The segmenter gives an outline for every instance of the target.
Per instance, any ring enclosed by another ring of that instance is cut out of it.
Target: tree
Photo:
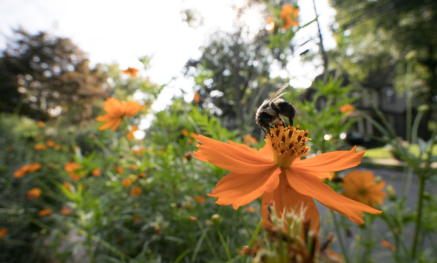
[[[96,99],[108,97],[103,85],[106,78],[98,66],[91,69],[84,52],[69,39],[51,36],[43,31],[33,35],[21,29],[17,29],[15,33],[14,39],[9,42],[0,59],[0,91],[2,95],[0,99],[0,112],[17,112],[35,119],[44,120],[61,115],[68,115],[74,123],[92,118],[92,105]]]

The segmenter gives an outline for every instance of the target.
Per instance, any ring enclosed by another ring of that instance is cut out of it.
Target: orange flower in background
[[[197,203],[202,204],[206,202],[206,199],[204,197],[200,196],[196,196],[195,199]]]
[[[132,152],[133,154],[138,156],[140,157],[142,156],[144,151],[145,151],[145,148],[143,147],[138,147],[140,148],[133,149]]]
[[[398,249],[389,242],[385,240],[384,240],[382,241],[381,242],[381,246],[391,249],[392,251],[396,251]]]
[[[244,207],[245,212],[246,211],[250,211],[248,212],[254,213],[255,212],[255,208],[253,207]]]
[[[38,151],[42,150],[46,150],[47,149],[46,145],[42,144],[38,144],[34,146],[34,149]]]
[[[136,197],[140,197],[142,192],[142,189],[138,186],[134,187],[131,190],[131,191],[130,195]]]
[[[44,210],[40,210],[38,213],[39,216],[42,217],[47,216],[51,214],[52,214],[52,210],[50,209],[42,209]]]
[[[195,217],[190,216],[190,218],[193,222],[194,221],[198,219]]]
[[[65,182],[63,183],[63,187],[65,187],[69,192],[73,191],[72,190],[71,191],[72,187],[71,183],[67,182]]]
[[[181,133],[181,135],[185,137],[186,136],[190,133],[189,132],[187,129],[183,129]]]
[[[256,139],[249,134],[248,134],[244,136],[243,139],[244,143],[248,145],[252,145],[251,144],[255,145],[259,142]]]
[[[352,113],[355,111],[355,107],[351,104],[346,104],[342,106],[341,106],[339,110],[340,110],[341,113],[351,114]]]
[[[61,210],[61,214],[65,216],[68,216],[72,214],[72,209],[69,207],[62,207]]]
[[[284,5],[280,16],[282,20],[283,18],[284,24],[282,28],[286,30],[287,29],[298,25],[298,18],[299,10],[298,8],[294,8],[292,5],[288,4]]]
[[[118,166],[114,165],[114,169],[118,172],[116,173],[123,174],[124,172],[124,171],[122,167],[120,166]]]
[[[136,223],[142,218],[138,215],[134,215],[133,220],[134,223]]]
[[[47,140],[46,142],[46,146],[52,148],[50,147],[54,147],[56,145],[54,141],[52,140]]]
[[[8,229],[6,228],[1,228],[0,231],[0,239],[4,237],[8,232]]]
[[[16,178],[20,178],[24,176],[28,173],[37,171],[38,170],[42,167],[40,163],[35,163],[31,164],[28,164],[23,166],[19,169],[14,172],[13,176]]]
[[[133,141],[131,140],[135,139],[134,132],[138,130],[139,130],[138,126],[134,125],[132,126],[131,126],[130,130],[127,134],[126,136],[129,141]]]
[[[305,216],[311,218],[312,229],[318,231],[320,225],[319,214],[312,197],[329,208],[341,213],[357,224],[362,224],[363,211],[374,214],[378,214],[382,212],[338,194],[321,180],[332,177],[330,172],[343,170],[358,165],[361,161],[364,151],[356,153],[354,148],[350,151],[337,151],[302,160],[300,158],[308,155],[309,148],[306,144],[308,131],[299,130],[299,125],[295,127],[283,127],[282,122],[275,125],[265,139],[266,145],[258,151],[243,144],[239,144],[229,141],[229,145],[200,135],[196,139],[203,144],[198,146],[199,150],[193,154],[199,160],[211,163],[232,172],[219,181],[214,190],[208,195],[212,197],[218,197],[217,204],[222,205],[233,205],[234,209],[247,204],[262,196],[262,214],[264,219],[268,219],[268,207],[271,203],[280,219],[284,211],[298,213],[305,209]]]
[[[101,175],[101,170],[97,168],[95,169],[93,169],[91,173],[93,175],[91,176],[97,177]]]
[[[356,201],[367,205],[373,207],[377,204],[382,205],[383,200],[386,194],[382,190],[385,185],[384,181],[375,184],[374,178],[374,174],[370,171],[366,171],[362,172],[357,170],[354,170],[342,178],[342,185],[344,189],[342,194],[347,197]]]
[[[269,29],[268,32],[271,33],[273,32],[275,25],[275,23],[273,19],[271,19],[273,18],[269,16],[267,19],[267,24]]]
[[[41,196],[42,192],[43,191],[39,188],[33,188],[27,192],[26,197],[28,199],[35,199]]]
[[[144,172],[140,172],[138,175],[139,178],[146,178],[146,174]]]
[[[127,178],[123,179],[121,183],[124,188],[128,188],[132,183],[132,180],[130,178]]]
[[[194,98],[193,99],[195,103],[198,103],[200,100],[200,94],[196,92],[195,91]]]
[[[132,77],[137,77],[137,74],[139,70],[135,68],[128,67],[126,70],[122,70],[123,73],[126,74],[130,75]]]
[[[120,101],[116,99],[111,97],[106,100],[103,107],[106,112],[106,114],[102,116],[99,116],[95,119],[100,122],[106,122],[98,130],[103,130],[111,128],[112,131],[114,131],[120,126],[123,117],[131,117],[138,113],[141,110],[147,106],[145,105],[140,106],[138,102],[134,101],[128,102],[124,101]]]
[[[77,174],[71,173],[69,175],[72,180],[75,181],[79,181],[81,178],[81,176]]]
[[[135,165],[131,165],[128,167],[132,170],[137,170],[137,167]]]
[[[81,168],[81,166],[75,162],[69,162],[64,165],[64,170],[67,172],[73,172]]]
[[[40,121],[38,121],[37,124],[38,127],[42,128],[46,127],[45,126],[44,122]]]

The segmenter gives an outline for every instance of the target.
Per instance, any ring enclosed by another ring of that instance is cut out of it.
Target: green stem
[[[239,217],[240,217],[243,224],[246,230],[249,235],[252,234],[250,229],[247,224],[244,218],[244,216],[241,211],[241,209],[239,209],[237,210]]]
[[[261,218],[253,234],[249,244],[249,250],[252,247],[255,242],[256,238],[257,237],[260,230],[262,226],[262,221],[263,219]],[[243,263],[246,263],[247,255],[245,255],[243,261]]]
[[[410,87],[410,75],[412,67],[412,63],[408,63],[407,68],[405,79],[406,100],[406,124],[407,128],[406,133],[406,140],[411,143],[412,142],[411,138],[412,122],[412,99],[411,101],[412,93]]]
[[[95,262],[94,257],[92,245],[92,236],[90,232],[88,230],[87,233],[87,240],[88,250],[88,254],[90,259],[90,263],[94,263]]]
[[[423,195],[425,182],[425,178],[421,177],[419,177],[420,182],[419,189],[418,208],[418,210],[415,225],[415,229],[413,243],[412,250],[411,255],[412,253],[412,259],[414,259],[416,255],[416,251],[418,242],[418,237],[420,230],[421,219],[422,213]]]
[[[232,263],[233,261],[231,256],[230,253],[228,246],[224,240],[224,239],[221,233],[220,229],[218,225],[216,225],[217,231],[221,242],[226,252],[229,262],[231,262]]]
[[[350,262],[349,257],[346,250],[340,230],[337,220],[333,211],[331,209],[330,211],[332,215],[334,224],[337,237],[338,238],[341,249],[344,258],[344,262],[346,263],[348,263]]]

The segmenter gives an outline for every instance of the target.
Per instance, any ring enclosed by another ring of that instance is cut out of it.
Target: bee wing
[[[281,93],[286,87],[288,87],[289,84],[287,83],[285,84],[270,98],[269,102],[275,101],[277,99],[284,95],[287,92]]]

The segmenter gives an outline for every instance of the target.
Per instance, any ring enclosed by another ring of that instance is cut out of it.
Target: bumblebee
[[[272,123],[278,120],[282,120],[284,124],[285,123],[280,116],[281,115],[289,118],[289,125],[293,125],[293,120],[296,114],[296,110],[292,104],[288,102],[281,98],[286,92],[280,93],[288,86],[288,82],[280,88],[269,100],[265,100],[257,110],[255,119],[257,124],[265,131],[264,128],[268,131],[270,127],[270,123]]]

